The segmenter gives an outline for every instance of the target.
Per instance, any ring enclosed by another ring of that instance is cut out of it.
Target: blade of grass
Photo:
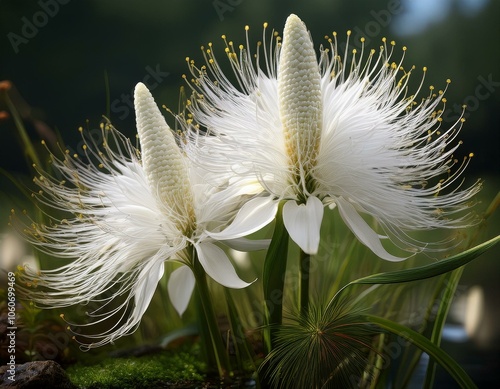
[[[443,285],[447,278],[445,274],[440,277],[427,306],[422,323],[417,331],[425,336],[432,334],[433,327],[430,327],[431,320],[430,320],[434,305],[443,289]],[[403,357],[402,364],[408,366],[403,373],[402,378],[395,387],[407,387],[416,367],[420,360],[422,352],[420,349],[414,350],[407,349],[404,354],[408,354]],[[407,362],[408,355],[412,355],[411,361]]]
[[[37,165],[37,166],[41,166],[41,164],[32,142],[24,126],[23,121],[16,107],[9,96],[8,89],[3,89],[3,96],[7,106],[11,114],[13,119],[19,135],[26,154],[30,161],[30,165],[33,163]]]
[[[430,278],[452,271],[466,264],[479,256],[495,245],[500,241],[500,234],[490,240],[476,246],[446,259],[430,264],[418,267],[396,271],[375,274],[357,279],[347,284],[339,291],[335,297],[349,286],[357,284],[390,284],[414,281]]]
[[[251,350],[251,346],[244,332],[244,328],[240,318],[236,304],[230,291],[227,288],[223,288],[227,307],[227,312],[235,351],[239,366],[239,370],[244,371],[247,367],[252,371],[256,371],[257,368],[254,362],[254,354]]]
[[[462,388],[466,389],[477,388],[477,387],[460,365],[456,362],[445,352],[422,335],[405,326],[387,319],[368,314],[364,316],[366,320],[378,326],[383,329],[388,331],[410,342],[425,352],[445,369],[456,381],[460,386]]]
[[[446,286],[445,286],[443,295],[441,299],[432,330],[430,339],[432,343],[439,347],[441,343],[442,331],[454,297],[458,283],[463,273],[464,267],[460,267],[449,274],[445,281]],[[435,360],[431,358],[427,369],[424,388],[432,388],[435,376],[436,368],[436,364]]]

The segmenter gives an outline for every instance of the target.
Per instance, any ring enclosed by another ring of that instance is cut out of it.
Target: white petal
[[[240,279],[228,257],[222,249],[212,243],[205,242],[195,245],[198,254],[199,260],[204,269],[209,276],[222,285],[231,288],[236,288],[238,289],[246,287],[251,284]]]
[[[271,240],[269,239],[253,240],[245,238],[236,238],[236,239],[220,241],[227,246],[235,250],[240,251],[254,251],[267,249],[269,247]]]
[[[320,229],[324,211],[322,202],[318,198],[310,196],[307,200],[306,204],[299,205],[293,200],[288,201],[283,208],[283,220],[285,227],[290,235],[291,239],[306,253],[312,255],[317,254],[320,238]]]
[[[194,275],[188,266],[182,265],[182,266],[173,271],[170,276],[167,287],[170,299],[174,307],[180,316],[185,312],[191,297],[195,284],[195,280]]]
[[[217,240],[229,240],[248,235],[261,229],[274,219],[278,205],[278,201],[274,200],[270,197],[257,197],[244,204],[238,212],[235,218],[227,228],[220,232],[214,233],[207,231],[207,234],[211,237]]]
[[[357,212],[351,203],[339,196],[336,201],[341,217],[354,234],[359,240],[362,243],[372,250],[374,254],[375,254],[381,258],[386,260],[395,262],[405,260],[405,257],[396,257],[387,252],[380,242],[380,237],[365,221]]]
[[[149,267],[145,267],[140,273],[133,290],[135,306],[133,314],[134,322],[138,322],[141,318],[146,310],[153,296],[158,284],[164,273],[164,265],[163,261],[158,261]]]

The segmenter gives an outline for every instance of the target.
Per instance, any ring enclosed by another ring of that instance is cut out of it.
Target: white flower
[[[40,202],[70,217],[61,220],[52,213],[48,224],[33,224],[27,231],[29,240],[41,250],[54,257],[75,260],[54,270],[44,270],[38,274],[27,268],[25,278],[39,288],[28,292],[33,299],[48,307],[62,307],[80,303],[91,304],[92,325],[106,320],[115,319],[116,324],[107,332],[84,336],[97,340],[86,346],[96,347],[110,342],[135,330],[148,306],[163,274],[165,260],[174,260],[183,264],[171,274],[168,285],[170,300],[181,315],[187,306],[195,284],[193,272],[193,249],[207,274],[222,285],[233,288],[243,288],[250,284],[240,279],[224,251],[215,244],[209,233],[214,230],[221,239],[227,239],[222,230],[234,219],[243,220],[250,231],[262,228],[259,219],[237,214],[243,198],[236,188],[219,189],[205,183],[180,150],[173,134],[144,84],[138,84],[135,90],[135,104],[138,134],[141,145],[141,152],[133,147],[126,138],[108,125],[103,129],[103,145],[92,143],[83,147],[89,164],[82,161],[80,157],[67,155],[63,161],[51,155],[52,165],[59,178],[41,171],[35,181],[42,189],[36,196]],[[262,248],[262,242],[247,242],[238,240],[233,243],[238,247]]]
[[[416,97],[421,93],[422,82],[414,94],[408,93],[408,82],[413,69],[404,71],[401,63],[390,62],[395,47],[392,41],[389,50],[385,37],[378,53],[374,50],[353,50],[349,59],[348,44],[344,52],[340,52],[336,40],[328,38],[329,48],[320,48],[318,61],[306,26],[296,15],[290,15],[286,22],[282,41],[276,32],[267,43],[264,24],[264,41],[259,43],[256,56],[246,47],[240,44],[238,53],[232,42],[226,42],[226,53],[234,73],[237,85],[232,84],[219,66],[211,44],[203,51],[207,63],[199,69],[192,60],[187,59],[194,79],[188,82],[194,92],[188,103],[189,116],[179,116],[179,122],[193,133],[189,153],[192,159],[212,173],[230,177],[235,183],[239,179],[259,181],[265,195],[260,200],[269,213],[268,220],[272,219],[279,201],[284,200],[283,219],[290,236],[306,253],[313,254],[317,252],[324,205],[337,207],[343,220],[361,242],[382,258],[393,261],[404,259],[387,253],[381,243],[382,237],[370,227],[360,214],[371,215],[395,243],[410,251],[421,249],[426,245],[410,238],[406,232],[414,230],[462,227],[470,222],[472,215],[454,215],[469,208],[469,200],[481,189],[478,184],[462,190],[457,182],[472,155],[454,167],[457,161],[453,155],[459,144],[454,141],[464,121],[462,117],[448,129],[441,129],[443,92],[435,93],[432,86],[428,96]]]

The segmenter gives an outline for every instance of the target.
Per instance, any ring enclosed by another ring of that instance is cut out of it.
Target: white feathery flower
[[[461,142],[454,142],[465,119],[461,118],[447,129],[441,128],[445,100],[443,91],[435,92],[432,86],[427,96],[417,97],[421,92],[423,80],[413,95],[408,92],[409,77],[414,70],[404,71],[401,62],[391,62],[395,44],[384,39],[379,51],[353,50],[349,60],[348,44],[344,52],[340,52],[335,33],[327,48],[320,47],[318,60],[305,24],[295,15],[289,15],[284,30],[283,39],[275,32],[268,43],[264,23],[264,41],[259,43],[256,55],[250,52],[247,33],[247,47],[240,45],[238,50],[223,36],[226,46],[225,50],[236,79],[236,87],[222,71],[213,52],[213,45],[203,48],[206,64],[199,68],[188,58],[188,64],[194,78],[188,82],[194,92],[186,105],[190,114],[177,116],[184,129],[192,132],[188,152],[191,159],[212,174],[226,177],[236,184],[260,183],[264,196],[243,207],[241,213],[258,202],[268,211],[267,222],[273,219],[279,201],[284,200],[283,219],[290,236],[305,253],[317,253],[324,206],[337,207],[342,218],[358,239],[380,257],[392,261],[403,260],[386,251],[381,242],[384,237],[373,230],[361,215],[371,215],[395,244],[411,252],[432,247],[408,236],[409,231],[439,228],[457,228],[469,225],[475,216],[465,212],[470,205],[469,201],[480,189],[478,182],[465,190],[461,188],[460,178],[472,154],[459,163],[453,154]]]
[[[48,224],[32,224],[26,231],[29,240],[41,250],[56,258],[74,260],[69,263],[53,270],[34,271],[26,267],[23,278],[38,289],[28,288],[29,297],[47,307],[63,307],[81,303],[89,305],[90,326],[105,321],[114,320],[115,325],[105,333],[84,336],[95,341],[84,346],[91,348],[107,344],[135,330],[148,306],[163,274],[165,260],[174,260],[182,265],[170,274],[168,286],[169,296],[179,315],[186,309],[195,284],[195,279],[191,269],[194,249],[201,264],[207,274],[222,285],[232,288],[243,288],[250,284],[240,279],[228,257],[209,235],[214,230],[220,239],[225,239],[223,229],[234,219],[242,219],[237,212],[244,199],[235,188],[218,189],[205,182],[200,174],[194,169],[176,143],[176,139],[146,87],[139,83],[134,92],[138,136],[141,144],[141,153],[121,134],[107,124],[102,130],[104,140],[101,146],[91,139],[84,147],[88,163],[67,153],[63,161],[51,154],[51,161],[55,174],[51,175],[40,170],[35,182],[42,188],[35,196],[43,205],[63,213],[67,218],[59,219],[51,211]],[[236,240],[227,244],[237,247],[261,249],[269,242]],[[257,218],[245,219],[247,229],[258,230],[262,222]]]

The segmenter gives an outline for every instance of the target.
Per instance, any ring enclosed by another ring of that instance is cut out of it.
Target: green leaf
[[[282,209],[285,202],[281,202],[278,208],[273,236],[265,259],[262,278],[263,284],[266,315],[268,323],[268,330],[266,334],[266,343],[269,351],[271,349],[273,336],[272,332],[274,328],[282,323],[282,310],[284,282],[287,260],[289,235],[284,225],[282,215]]]
[[[471,389],[477,387],[460,365],[455,361],[445,352],[429,340],[429,339],[405,326],[387,319],[367,314],[369,315],[365,315],[366,320],[410,342],[425,352],[438,363],[454,378],[461,388]]]
[[[432,333],[429,340],[434,344],[439,347],[441,343],[442,333],[456,290],[458,284],[464,269],[465,268],[461,267],[446,275],[444,281],[443,293],[432,329]],[[436,366],[435,362],[431,357],[427,370],[425,381],[424,388],[432,388],[435,376]]]
[[[434,263],[418,267],[390,272],[380,273],[364,277],[353,281],[346,285],[342,290],[350,285],[357,284],[389,284],[407,282],[425,279],[437,276],[454,270],[468,263],[495,245],[500,241],[500,235],[475,247],[446,259],[440,260]]]

